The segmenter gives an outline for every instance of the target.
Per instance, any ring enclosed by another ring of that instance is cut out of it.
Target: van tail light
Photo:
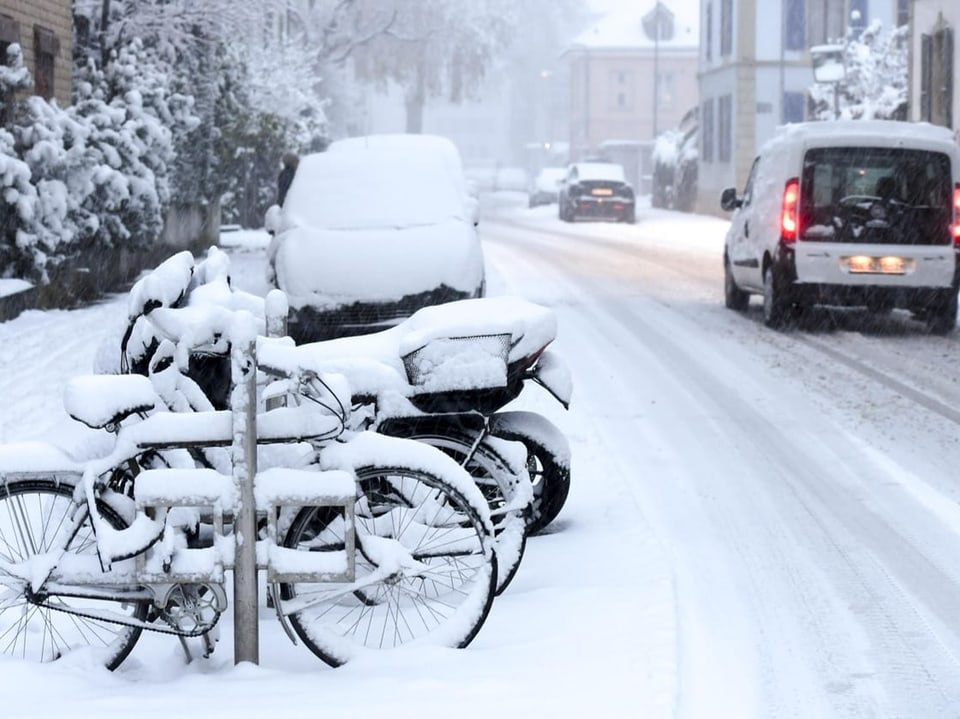
[[[797,239],[799,228],[799,182],[796,177],[787,181],[783,194],[781,220],[781,237],[784,242],[793,242]]]
[[[952,232],[954,245],[960,248],[960,184],[956,184],[954,189],[953,198],[953,219]]]

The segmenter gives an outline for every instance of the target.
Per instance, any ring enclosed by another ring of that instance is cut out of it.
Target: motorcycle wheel
[[[537,535],[556,519],[566,502],[570,488],[569,446],[559,430],[543,416],[530,412],[517,411],[500,413],[492,417],[491,430],[498,438],[520,442],[527,448],[527,468],[533,487],[533,502],[526,529],[530,535]]]

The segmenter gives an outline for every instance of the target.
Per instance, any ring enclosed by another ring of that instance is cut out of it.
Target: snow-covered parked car
[[[631,223],[635,222],[635,196],[633,187],[626,179],[623,167],[619,164],[607,162],[578,162],[569,166],[558,198],[558,215],[561,220],[571,222],[581,218],[598,219],[611,219]]]
[[[566,174],[566,167],[544,167],[538,173],[535,178],[529,194],[529,208],[557,203],[560,188]]]
[[[721,206],[734,211],[724,248],[725,303],[730,309],[745,310],[751,294],[762,294],[765,324],[778,327],[812,305],[860,306],[879,313],[903,307],[926,321],[931,332],[947,333],[956,327],[958,301],[960,234],[960,150],[951,131],[924,123],[855,120],[802,123],[782,127],[760,150],[740,196],[733,187],[722,192]]]
[[[425,135],[377,135],[336,141],[324,152],[302,157],[282,208],[271,208],[266,228],[274,234],[268,253],[268,278],[287,295],[290,307],[289,332],[298,343],[369,332],[393,325],[422,307],[484,295],[484,261],[476,227],[476,200],[469,195],[458,151],[447,138]]]

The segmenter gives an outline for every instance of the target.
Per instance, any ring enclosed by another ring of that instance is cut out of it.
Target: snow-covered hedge
[[[66,110],[35,95],[19,101],[11,110],[10,131],[0,136],[0,209],[5,220],[0,229],[0,277],[20,277],[46,282],[50,271],[64,259],[100,249],[121,247],[140,248],[155,242],[162,230],[164,205],[170,195],[166,170],[173,157],[170,129],[159,118],[165,103],[162,77],[152,72],[141,42],[136,39],[115,56],[102,73],[91,66],[77,76],[76,102]],[[18,48],[9,59],[14,72],[0,77],[0,92],[10,88],[9,76],[23,78],[22,57]]]

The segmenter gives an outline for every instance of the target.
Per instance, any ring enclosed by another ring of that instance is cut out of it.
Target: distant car
[[[541,169],[535,178],[529,196],[529,208],[557,203],[560,187],[566,174],[566,168],[560,167],[546,167]]]
[[[525,170],[519,167],[500,167],[496,169],[494,191],[522,192],[526,192],[529,185],[529,180]]]
[[[270,208],[265,225],[274,234],[268,253],[268,278],[287,295],[290,307],[288,333],[299,343],[372,332],[393,325],[425,306],[484,295],[484,261],[475,223],[475,201],[469,196],[458,151],[447,138],[425,135],[378,135],[333,142],[325,152],[303,156],[282,208]]]
[[[581,218],[616,220],[629,223],[635,223],[635,196],[633,187],[626,180],[622,165],[605,162],[580,162],[569,165],[558,199],[558,215],[561,220],[571,222]]]
[[[944,334],[956,329],[960,273],[960,151],[951,130],[922,123],[860,120],[800,123],[785,126],[761,148],[740,196],[733,187],[722,192],[721,207],[734,211],[724,248],[725,305],[734,310],[745,310],[751,294],[762,295],[764,323],[771,327],[781,327],[812,305],[860,306],[879,313],[902,307],[926,322],[931,333]]]

